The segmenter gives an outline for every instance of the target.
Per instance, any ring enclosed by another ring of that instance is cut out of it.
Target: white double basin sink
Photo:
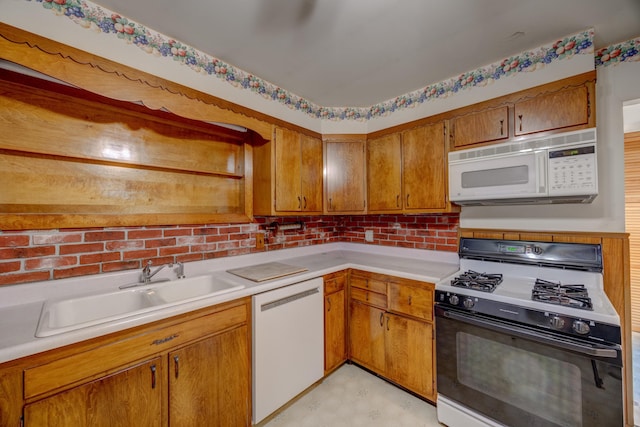
[[[49,300],[44,303],[36,333],[36,337],[45,337],[145,313],[165,307],[199,299],[206,298],[242,289],[245,285],[226,282],[216,278],[212,275],[193,277],[143,285],[134,288],[112,292],[58,300]]]

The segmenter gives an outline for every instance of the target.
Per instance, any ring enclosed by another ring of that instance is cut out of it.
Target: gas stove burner
[[[479,273],[472,270],[469,270],[451,280],[451,285],[453,286],[466,288],[486,292],[493,292],[502,281],[503,274],[495,274]]]
[[[537,301],[583,309],[588,310],[593,310],[593,305],[588,295],[588,292],[585,286],[581,284],[571,284],[563,285],[559,282],[548,281],[541,279],[536,279],[532,293],[532,300]]]

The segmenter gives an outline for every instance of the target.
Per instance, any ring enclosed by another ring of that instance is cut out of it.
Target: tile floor
[[[267,423],[262,427],[431,427],[441,427],[437,420],[435,406],[413,396],[356,366],[346,364],[332,374],[320,384]]]

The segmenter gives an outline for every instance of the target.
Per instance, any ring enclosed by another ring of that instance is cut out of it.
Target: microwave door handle
[[[537,153],[535,159],[537,169],[536,178],[537,192],[539,193],[548,194],[547,185],[547,172],[546,168],[547,164],[546,162],[547,150]]]

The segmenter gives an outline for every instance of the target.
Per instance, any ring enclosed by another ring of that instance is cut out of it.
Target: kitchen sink
[[[207,275],[167,282],[150,289],[151,296],[167,303],[189,300],[217,295],[237,290],[244,288],[244,285],[239,285],[222,281],[211,275]]]
[[[147,285],[139,288],[59,300],[49,300],[44,303],[36,332],[36,337],[45,337],[116,320],[197,299],[215,296],[244,288],[244,285],[239,285],[218,280],[211,275],[207,275]]]

